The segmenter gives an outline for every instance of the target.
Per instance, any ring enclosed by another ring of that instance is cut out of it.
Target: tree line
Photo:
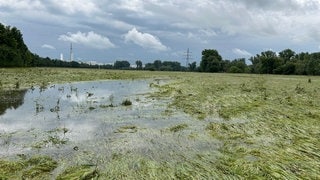
[[[241,73],[270,74],[300,75],[320,75],[320,52],[311,53],[305,52],[297,53],[290,49],[286,49],[278,53],[274,52],[270,50],[262,52],[248,59],[252,64],[247,65],[244,58],[240,59],[236,59],[232,61],[228,60],[222,60],[222,58],[219,54],[217,50],[213,49],[206,49],[202,51],[202,58],[200,64],[199,71],[204,72],[218,72]]]
[[[143,66],[142,61],[137,60],[134,68],[127,60],[118,60],[113,64],[98,65],[74,61],[69,62],[60,60],[40,57],[40,56],[29,51],[23,40],[22,33],[15,27],[6,26],[0,23],[0,67],[62,67],[85,68],[118,69],[131,69],[157,71],[186,71],[209,72],[245,73],[268,74],[279,74],[314,75],[320,75],[320,52],[311,53],[305,52],[297,53],[290,49],[286,49],[278,53],[274,52],[270,50],[262,52],[248,59],[251,63],[248,65],[245,58],[230,60],[223,60],[223,59],[216,49],[206,49],[202,51],[202,56],[199,67],[195,62],[190,63],[187,67],[181,66],[180,62],[174,61],[166,61],[156,60],[151,63],[147,63]]]

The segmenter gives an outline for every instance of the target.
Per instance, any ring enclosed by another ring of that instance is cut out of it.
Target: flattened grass
[[[221,140],[224,144],[220,149],[222,155],[213,169],[226,177],[233,178],[295,179],[299,178],[320,179],[320,142],[320,77],[286,76],[260,75],[214,74],[194,74],[184,75],[177,83],[164,86],[162,92],[166,92],[164,96],[170,96],[174,99],[172,105],[201,120],[203,119],[208,122],[206,130],[212,137]]]
[[[50,158],[51,157],[43,156],[35,156],[28,159],[23,158],[19,160],[15,161],[0,160],[0,179],[49,179],[51,174],[50,174],[57,166],[57,162]]]

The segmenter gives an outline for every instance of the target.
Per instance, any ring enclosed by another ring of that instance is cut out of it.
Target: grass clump
[[[138,131],[138,127],[134,125],[126,125],[128,126],[123,126],[119,128],[114,132],[116,133],[134,133]]]
[[[169,128],[169,131],[174,132],[178,132],[183,130],[187,128],[189,126],[187,124],[183,123],[184,124],[179,124]]]
[[[129,99],[125,99],[124,102],[123,100],[121,104],[124,106],[131,106],[132,104],[132,103]]]
[[[99,178],[99,174],[96,168],[91,166],[82,165],[80,166],[75,166],[67,168],[66,170],[57,177],[57,180],[67,180],[71,179],[90,180],[98,179]]]
[[[21,159],[16,161],[12,161],[0,160],[0,179],[49,179],[51,173],[57,166],[57,162],[52,159],[52,158],[45,156],[35,156],[28,159]]]
[[[27,168],[22,174],[22,179],[44,179],[49,177],[51,171],[52,172],[57,166],[57,162],[52,159],[52,158],[44,156],[40,156],[38,157],[34,157],[30,158],[27,162],[28,167]]]

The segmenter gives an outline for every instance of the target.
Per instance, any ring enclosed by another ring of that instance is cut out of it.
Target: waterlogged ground
[[[168,98],[158,98],[153,95],[158,86],[168,83],[168,79],[158,80],[119,80],[84,82],[51,85],[47,87],[36,87],[26,90],[8,90],[2,93],[0,124],[0,158],[4,158],[19,161],[37,156],[49,157],[58,163],[50,171],[43,174],[33,176],[21,170],[22,177],[40,178],[47,177],[54,178],[61,177],[63,173],[68,175],[73,174],[67,170],[75,166],[75,176],[80,176],[86,173],[93,177],[103,176],[103,174],[114,168],[118,176],[125,178],[127,172],[121,172],[120,166],[127,166],[132,171],[140,171],[143,165],[142,159],[151,160],[158,163],[170,163],[174,164],[194,159],[199,156],[217,156],[217,149],[220,145],[219,141],[210,137],[204,130],[205,122],[197,120],[179,110],[168,108],[172,100]],[[116,164],[120,167],[109,168],[110,164]],[[10,171],[1,176],[10,177]],[[78,172],[81,167],[85,167],[83,171]]]
[[[320,179],[320,77],[231,74],[181,73],[134,71],[114,71],[79,69],[30,68],[32,69],[0,69],[0,162],[0,179],[213,179]],[[130,79],[128,80],[96,81],[100,79]],[[78,83],[58,84],[69,81]]]

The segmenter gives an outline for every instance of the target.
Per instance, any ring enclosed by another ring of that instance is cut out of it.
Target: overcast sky
[[[224,59],[247,58],[267,50],[272,50],[276,52],[289,48],[297,52],[315,52],[320,51],[320,0],[208,0],[42,0],[0,0],[0,22],[6,25],[14,26],[21,30],[26,44],[32,52],[41,56],[60,59],[60,53],[64,55],[65,60],[69,59],[70,42],[73,42],[74,60],[95,61],[103,63],[109,63],[118,60],[127,60],[133,64],[138,59],[144,62],[152,62],[157,59],[163,60],[178,61],[185,65],[185,54],[188,48],[192,53],[192,61],[201,61],[201,51],[205,49],[217,49]]]

